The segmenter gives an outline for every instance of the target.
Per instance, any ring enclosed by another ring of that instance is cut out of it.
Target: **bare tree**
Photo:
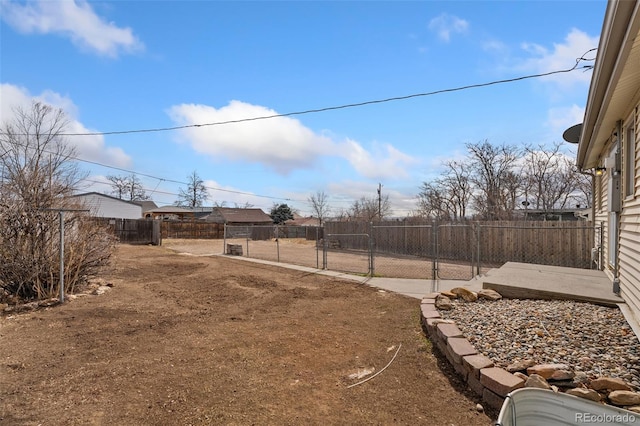
[[[107,179],[111,182],[112,194],[116,195],[119,199],[130,201],[141,201],[148,200],[149,198],[140,180],[134,173],[127,176],[107,176]]]
[[[248,202],[246,202],[242,204],[240,204],[236,202],[235,204],[234,202],[234,207],[240,209],[247,209],[254,208],[254,205]]]
[[[391,213],[391,207],[388,195],[380,198],[376,197],[370,197],[370,198],[363,196],[359,200],[355,200],[348,211],[349,217],[354,220],[360,220],[369,222],[387,216]]]
[[[417,203],[418,209],[420,216],[440,221],[447,220],[451,220],[451,210],[450,195],[445,188],[441,179],[437,179],[432,182],[425,182],[422,184]]]
[[[452,207],[453,220],[463,220],[467,217],[467,212],[473,193],[473,189],[470,177],[470,170],[464,163],[457,161],[446,161],[447,170],[445,174],[445,186],[450,190],[450,203]]]
[[[486,141],[466,145],[469,154],[470,180],[474,184],[476,191],[474,198],[476,210],[481,217],[488,220],[508,219],[513,213],[513,199],[519,185],[517,176],[513,171],[521,151],[516,147],[507,145],[495,146]]]
[[[195,170],[188,177],[188,184],[187,189],[179,188],[179,198],[176,202],[176,206],[184,206],[193,208],[196,207],[201,207],[208,198],[209,194],[203,180],[199,176]]]
[[[571,204],[578,204],[587,205],[587,200],[583,200],[581,190],[585,188],[587,182],[577,169],[573,160],[569,158],[560,151],[560,144],[556,143],[550,150],[543,146],[533,147],[527,146],[525,160],[522,172],[526,186],[526,200],[533,208],[548,211],[554,209],[566,208]],[[587,187],[590,188],[590,180]]]
[[[457,161],[445,161],[446,169],[443,176],[431,182],[424,182],[418,195],[418,211],[421,216],[439,220],[451,220],[456,221],[465,220],[473,192],[473,187],[470,180],[469,173],[469,168],[465,163]]]
[[[575,192],[574,199],[576,206],[580,206],[585,207],[592,206],[593,188],[593,181],[594,177],[592,174],[588,173],[581,172],[574,163],[574,168],[577,175],[577,188]]]
[[[35,101],[29,110],[14,109],[15,117],[10,121],[2,124],[0,131],[0,168],[2,175],[0,182],[0,287],[21,299],[38,299],[55,296],[59,291],[60,273],[58,256],[60,245],[58,211],[81,208],[71,196],[74,189],[85,176],[74,161],[75,153],[62,136],[68,122],[63,111]],[[70,292],[100,270],[108,261],[115,243],[105,227],[97,226],[79,213],[69,212],[63,225],[65,232],[65,288]]]
[[[322,226],[324,220],[328,215],[331,209],[328,203],[328,198],[327,194],[323,191],[319,191],[312,195],[307,199],[312,209],[319,221],[319,225]]]

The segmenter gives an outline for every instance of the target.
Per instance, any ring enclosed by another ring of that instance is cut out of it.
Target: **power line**
[[[60,136],[99,136],[124,134],[145,133],[161,132],[192,128],[206,127],[240,123],[262,120],[324,112],[390,102],[405,100],[420,97],[424,97],[495,85],[515,82],[530,79],[571,72],[580,69],[584,70],[593,69],[592,65],[577,66],[583,61],[591,61],[596,60],[591,58],[585,58],[586,55],[598,49],[596,48],[591,48],[580,57],[576,59],[576,63],[571,68],[523,76],[518,77],[462,86],[434,91],[360,102],[299,111],[279,114],[208,123],[156,128],[126,130],[116,131],[73,133],[61,133]]]
[[[74,160],[124,172],[135,175],[143,176],[149,178],[181,185],[189,185],[189,183],[171,179],[164,178],[130,170],[114,166],[107,165],[99,162],[83,159],[73,156],[67,156],[68,159]],[[278,197],[258,194],[234,190],[225,189],[204,185],[207,190],[218,191],[261,198],[273,199],[277,200],[302,202],[301,200],[297,200],[284,197]],[[28,148],[28,146],[14,141],[10,141],[13,145],[20,146],[24,148]],[[42,152],[57,155],[54,151],[43,149]]]

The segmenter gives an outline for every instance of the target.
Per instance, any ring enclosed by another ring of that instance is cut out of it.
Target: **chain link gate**
[[[323,246],[323,269],[327,269],[366,275],[373,275],[372,239],[368,233],[350,233],[348,234],[326,234]]]
[[[435,228],[431,225],[371,225],[373,270],[373,275],[378,276],[419,279],[433,279],[435,275],[435,261],[436,239],[434,234]]]
[[[465,224],[434,224],[432,225],[372,225],[373,247],[372,257],[373,271],[374,275],[403,278],[426,279],[445,279],[468,280],[474,277],[474,260],[475,234],[471,225]]]

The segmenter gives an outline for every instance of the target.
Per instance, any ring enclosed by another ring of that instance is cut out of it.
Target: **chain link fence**
[[[602,225],[594,226],[585,222],[479,222],[459,224],[437,224],[330,222],[323,227],[277,226],[225,226],[223,252],[272,261],[372,276],[423,279],[450,279],[467,280],[509,262],[517,262],[594,269],[602,266]]]
[[[322,243],[323,229],[319,227],[274,225],[249,225],[245,226],[231,225],[224,225],[223,253],[235,254],[258,259],[300,265],[319,269],[323,268],[323,250]]]

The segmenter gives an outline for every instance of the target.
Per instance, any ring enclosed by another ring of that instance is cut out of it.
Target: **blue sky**
[[[27,106],[34,98],[64,109],[71,120],[68,133],[96,133],[206,124],[309,110],[424,93],[571,68],[582,54],[597,46],[607,1],[333,1],[259,2],[183,1],[48,1],[0,2],[0,121],[10,120],[14,106]],[[592,71],[579,70],[547,77],[357,107],[232,124],[186,128],[182,130],[68,137],[90,177],[82,191],[110,192],[105,177],[136,172],[157,205],[173,204],[183,181],[195,170],[209,188],[210,203],[252,204],[268,212],[274,203],[285,203],[309,215],[308,196],[324,190],[333,210],[346,209],[359,197],[376,197],[379,183],[397,217],[413,211],[421,183],[439,175],[442,161],[465,156],[465,144],[487,140],[493,143],[548,145],[562,141],[563,130],[582,121]]]

